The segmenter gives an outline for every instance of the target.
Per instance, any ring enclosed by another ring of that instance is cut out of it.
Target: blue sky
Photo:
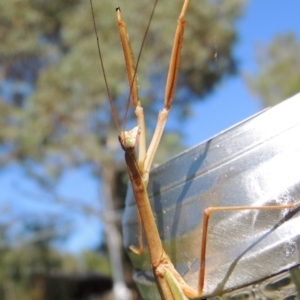
[[[277,35],[281,33],[294,32],[300,41],[300,22],[299,20],[300,2],[295,0],[277,1],[267,1],[256,0],[252,1],[248,1],[244,16],[237,22],[239,38],[235,48],[235,54],[240,64],[240,74],[235,77],[231,77],[223,81],[212,95],[209,96],[205,102],[195,106],[195,111],[194,116],[186,125],[187,132],[186,145],[191,146],[201,142],[263,109],[260,100],[250,93],[245,84],[242,77],[243,72],[254,72],[258,69],[254,59],[255,47],[259,44],[268,44]]]
[[[300,24],[299,20],[300,2],[296,0],[270,1],[255,0],[249,2],[244,15],[237,24],[239,39],[235,48],[235,54],[240,63],[240,69],[241,73],[237,76],[228,78],[222,81],[214,92],[207,100],[194,106],[194,113],[192,118],[184,125],[187,135],[185,139],[186,146],[190,147],[207,139],[227,128],[260,111],[262,107],[260,100],[249,93],[242,77],[242,72],[255,72],[257,68],[254,59],[255,46],[259,43],[268,44],[278,33],[295,32],[300,41]],[[16,222],[18,218],[29,218],[33,214],[38,214],[42,216],[43,211],[53,210],[53,214],[59,212],[59,207],[49,207],[47,201],[47,194],[40,190],[35,182],[26,179],[26,176],[16,164],[0,171],[0,211],[2,215],[0,222],[5,219],[5,208],[14,207]],[[97,206],[100,210],[99,198],[99,184],[88,175],[90,170],[87,168],[82,170],[68,170],[58,187],[58,193],[70,198],[74,197],[83,199],[84,203]],[[77,221],[70,237],[63,245],[64,250],[78,253],[81,249],[94,247],[99,243],[101,238],[102,226],[99,220],[99,216],[83,216],[77,211],[72,215]]]

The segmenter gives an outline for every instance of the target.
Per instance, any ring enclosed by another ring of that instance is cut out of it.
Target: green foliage
[[[263,100],[265,106],[272,106],[297,93],[300,91],[300,44],[295,35],[291,33],[282,34],[274,38],[269,45],[258,47],[256,60],[260,70],[255,74],[246,76],[246,80],[250,90]]]
[[[50,283],[48,278],[55,275],[64,274],[67,280],[69,274],[71,279],[76,274],[83,276],[92,272],[110,276],[110,267],[108,258],[103,255],[99,255],[92,252],[85,252],[82,257],[78,258],[69,254],[62,254],[54,250],[49,248],[45,251],[41,252],[35,245],[25,247],[3,250],[0,253],[0,299],[11,299],[9,300],[26,299],[31,300],[46,299]],[[60,293],[61,299],[70,299],[64,298]],[[70,291],[65,290],[68,295]]]
[[[79,271],[79,263],[76,258],[69,255],[63,255],[53,250],[42,251],[33,245],[29,246],[12,249],[1,250],[0,255],[0,299],[31,299],[29,300],[37,299],[44,299],[40,297],[33,297],[36,292],[35,282],[38,275],[46,276],[48,274],[54,271],[60,270],[60,272],[70,272]],[[45,293],[45,286],[41,289],[39,289],[39,294]]]
[[[85,269],[90,272],[95,271],[99,272],[101,270],[101,274],[109,276],[111,276],[111,265],[109,260],[107,256],[106,255],[88,251],[90,252],[85,251],[82,255],[83,264]]]

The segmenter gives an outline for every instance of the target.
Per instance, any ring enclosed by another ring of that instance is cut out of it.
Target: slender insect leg
[[[151,142],[149,147],[147,153],[144,165],[144,176],[147,177],[156,151],[162,135],[168,116],[169,110],[170,110],[177,83],[178,71],[180,60],[184,30],[185,24],[186,23],[184,17],[190,0],[185,0],[180,14],[177,23],[177,27],[174,39],[172,54],[171,55],[169,68],[166,87],[164,104],[164,108],[159,112],[157,125]]]
[[[140,129],[139,144],[139,156],[138,161],[139,167],[143,169],[143,165],[144,159],[146,155],[146,130],[143,109],[140,102],[138,93],[137,72],[135,64],[132,50],[128,36],[125,22],[122,20],[120,7],[116,8],[117,15],[117,19],[121,41],[125,60],[128,78],[129,85],[130,87],[129,98],[131,98],[133,105],[134,105],[138,123]],[[129,108],[129,101],[127,102],[126,113],[124,123],[126,123],[127,112]]]
[[[138,92],[137,76],[136,74],[137,70],[137,66],[135,66],[134,58],[132,50],[128,36],[125,22],[122,20],[120,7],[116,8],[117,15],[117,19],[122,46],[125,60],[128,78],[130,88],[129,97],[135,107],[135,111],[139,127],[139,149],[138,164],[141,171],[142,172],[144,164],[144,160],[146,155],[146,129],[143,109],[140,102]],[[143,253],[143,242],[142,225],[141,216],[138,210],[138,247],[132,246],[130,248],[135,254],[140,255]],[[127,112],[129,108],[129,101],[127,101],[126,112],[124,123],[126,123]]]
[[[207,245],[208,225],[210,217],[213,212],[224,211],[230,211],[253,210],[271,210],[292,209],[300,205],[300,200],[295,203],[283,205],[265,206],[244,206],[222,207],[210,207],[205,209],[203,217],[202,238],[200,254],[200,265],[198,281],[198,289],[199,295],[202,295],[204,286],[205,276],[205,271],[206,249]]]
[[[144,252],[143,241],[142,224],[141,216],[140,215],[139,210],[138,212],[138,247],[136,247],[133,245],[132,245],[129,247],[131,251],[135,253],[136,255],[140,255]]]

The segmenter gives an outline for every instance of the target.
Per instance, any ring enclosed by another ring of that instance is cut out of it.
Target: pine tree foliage
[[[88,1],[36,1],[30,0],[20,1],[14,0],[2,5],[0,15],[2,22],[1,45],[2,87],[9,82],[14,86],[9,97],[2,100],[0,140],[3,146],[2,163],[14,159],[31,159],[50,165],[56,170],[70,163],[80,164],[88,162],[100,162],[112,153],[118,144],[110,138],[115,131],[112,126],[110,111],[101,73],[90,9]],[[177,94],[174,104],[174,116],[183,117],[187,115],[191,101],[210,92],[218,81],[225,75],[234,72],[236,67],[232,52],[232,48],[236,39],[234,22],[241,13],[243,3],[237,0],[223,1],[208,1],[191,1],[187,16],[187,21]],[[159,1],[143,51],[138,72],[141,98],[149,112],[150,129],[163,99],[166,72],[178,15],[183,1]],[[110,88],[121,121],[124,116],[125,103],[128,97],[128,86],[114,10],[118,1],[95,1],[94,6],[106,71]],[[140,48],[140,45],[150,13],[152,3],[145,1],[127,1],[122,4],[123,18],[126,22],[135,58]],[[32,88],[33,93],[27,92]]]
[[[246,79],[247,83],[251,91],[261,99],[266,107],[273,106],[295,94],[300,92],[300,42],[293,33],[287,33],[276,36],[269,45],[260,45],[257,50],[256,59],[258,66],[258,72],[255,74],[247,74]]]

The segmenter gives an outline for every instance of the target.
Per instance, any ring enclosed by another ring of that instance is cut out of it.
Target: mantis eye
[[[126,145],[125,143],[126,148],[134,148],[136,143],[136,139],[134,138],[128,138],[130,139],[126,139]]]
[[[140,132],[139,126],[137,126],[132,129],[133,130],[127,131],[123,131],[120,133],[119,140],[121,145],[125,152],[127,150],[133,149],[135,148],[138,141],[139,136]]]

